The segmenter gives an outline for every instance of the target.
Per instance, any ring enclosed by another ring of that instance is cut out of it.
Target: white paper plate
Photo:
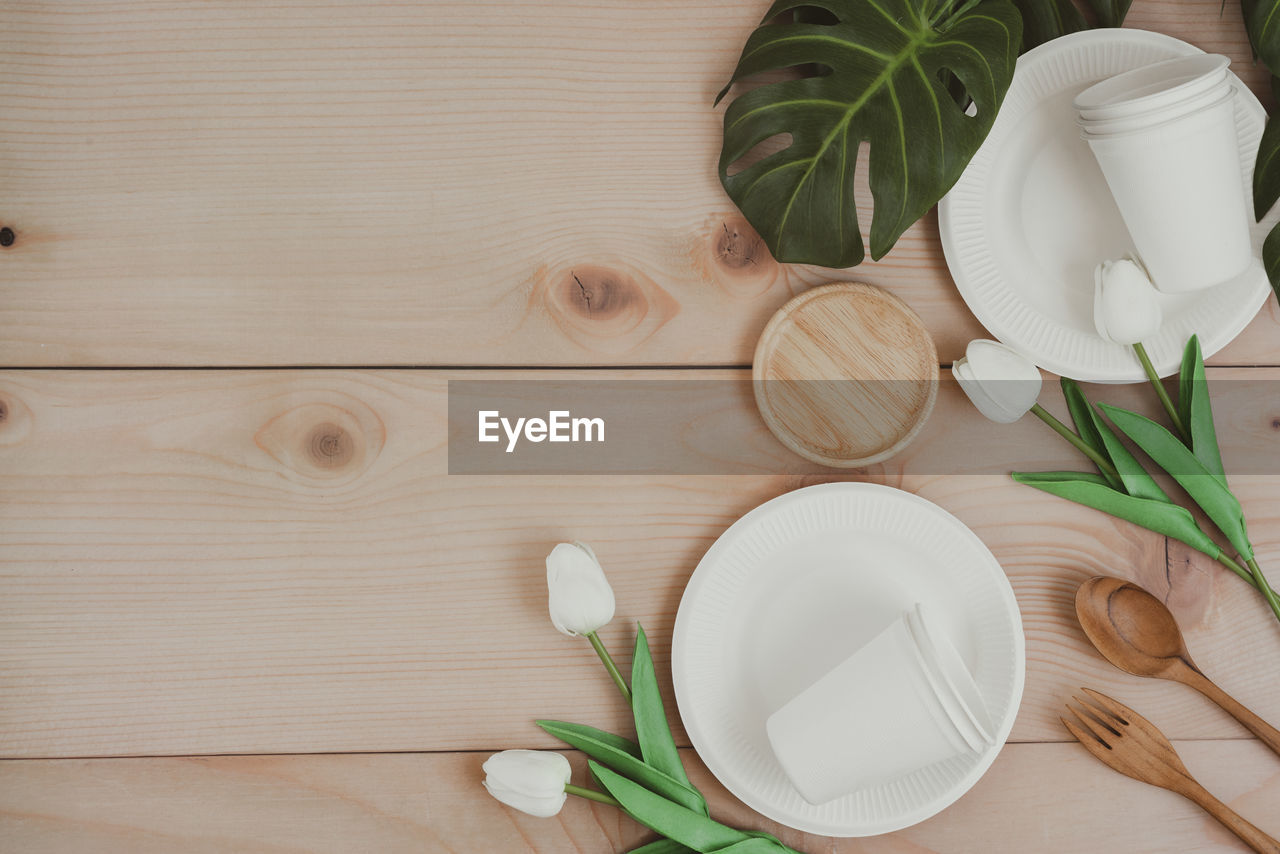
[[[1094,266],[1132,251],[1132,243],[1100,170],[1074,122],[1073,97],[1096,81],[1152,62],[1202,52],[1190,44],[1156,32],[1100,28],[1055,39],[1023,55],[992,131],[950,193],[940,203],[940,227],[945,257],[961,294],[980,322],[996,337],[1054,373],[1088,381],[1133,382],[1145,377],[1130,347],[1106,342],[1097,336],[1093,321]],[[1162,298],[1165,322],[1158,336],[1144,343],[1159,373],[1166,375],[1176,372],[1186,340],[1196,332],[1206,357],[1222,348],[1244,329],[1267,299],[1270,289],[1260,262],[1249,275],[1209,290]],[[1265,121],[1265,110],[1234,74],[1242,179],[1250,188],[1255,156]],[[1255,256],[1280,213],[1275,211],[1253,229]]]
[[[829,836],[864,836],[897,830],[934,815],[965,793],[991,764],[1012,729],[1024,683],[1024,642],[1018,609],[1010,584],[995,558],[971,530],[940,507],[913,494],[877,484],[832,483],[797,490],[763,504],[733,524],[703,557],[684,593],[675,625],[672,660],[676,699],[685,728],[703,761],[720,782],[751,808],[789,827]],[[917,601],[929,603],[970,667],[997,724],[996,744],[985,752],[938,763],[891,782],[816,807],[802,800],[774,758],[765,733],[766,719],[801,690],[855,651]]]

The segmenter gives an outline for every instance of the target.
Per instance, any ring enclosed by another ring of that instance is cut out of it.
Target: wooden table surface
[[[888,286],[923,316],[946,366],[980,330],[946,274],[933,215],[913,227],[885,260],[840,273],[774,264],[715,180],[721,113],[710,106],[765,2],[660,0],[417,2],[6,2],[0,5],[0,223],[16,235],[0,255],[0,851],[20,852],[615,852],[650,835],[613,809],[572,801],[556,819],[538,820],[501,807],[480,789],[482,758],[499,748],[555,746],[531,721],[546,716],[624,728],[625,713],[586,645],[556,634],[546,617],[543,557],[554,542],[577,537],[597,547],[620,601],[604,639],[621,653],[638,618],[647,626],[669,702],[669,634],[683,585],[709,543],[749,507],[823,476],[447,476],[446,380],[592,368],[592,378],[742,376],[763,323],[793,293],[832,277]],[[1056,716],[1081,683],[1115,694],[1161,726],[1209,789],[1263,828],[1280,835],[1280,761],[1198,694],[1115,672],[1088,647],[1070,612],[1075,585],[1103,570],[1135,579],[1168,599],[1202,668],[1263,717],[1280,721],[1280,629],[1246,585],[1176,543],[990,475],[908,476],[893,461],[853,476],[909,488],[953,511],[991,547],[1013,582],[1027,634],[1027,689],[1009,746],[970,794],[935,818],[891,836],[834,842],[777,828],[730,797],[688,750],[693,775],[725,821],[769,829],[805,852],[1102,852],[1234,850],[1234,840],[1191,804],[1108,771],[1068,739]],[[1236,70],[1261,92],[1266,78],[1251,63],[1236,4],[1205,0],[1137,0],[1128,21],[1231,55]],[[1212,360],[1212,377],[1280,378],[1280,313],[1273,299],[1238,340]],[[1280,475],[1235,478],[1263,564],[1280,583]],[[910,454],[936,450],[953,430],[994,433],[951,388]],[[1280,400],[1243,408],[1246,432],[1274,436]],[[771,442],[748,408],[741,422]]]

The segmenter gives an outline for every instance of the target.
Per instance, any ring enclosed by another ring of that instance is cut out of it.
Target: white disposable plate
[[[790,827],[827,836],[864,836],[897,830],[930,817],[962,796],[990,766],[1011,730],[1024,686],[1024,642],[1018,608],[1006,575],[988,549],[964,524],[936,505],[913,494],[873,483],[832,483],[796,490],[759,506],[732,525],[703,556],[684,593],[675,625],[672,658],[675,693],[682,721],[701,758],[719,781],[752,809]],[[919,600],[929,605],[971,669],[996,726],[996,743],[983,752],[940,762],[883,785],[865,789],[820,806],[809,805],[792,786],[771,752],[764,726],[768,717],[804,688],[851,654]]]
[[[1140,30],[1098,29],[1057,38],[1023,55],[991,132],[956,185],[940,203],[940,229],[947,264],[967,305],[991,334],[1054,373],[1086,381],[1133,382],[1145,377],[1130,347],[1103,341],[1096,333],[1093,318],[1094,267],[1103,260],[1119,258],[1134,248],[1100,170],[1080,134],[1072,104],[1075,96],[1098,80],[1158,61],[1201,52],[1198,48],[1169,36]],[[1195,332],[1206,357],[1222,348],[1245,328],[1271,292],[1260,261],[1243,277],[1202,292],[1161,297],[1165,319],[1159,334],[1144,343],[1160,375],[1176,372],[1186,340]],[[1253,164],[1266,117],[1261,104],[1234,75],[1229,75],[1234,87],[1242,178],[1250,199]],[[1253,229],[1255,255],[1260,259],[1262,243],[1280,213],[1275,210]]]

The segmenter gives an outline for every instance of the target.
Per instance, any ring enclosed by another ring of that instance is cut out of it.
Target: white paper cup
[[[917,606],[770,716],[765,727],[776,758],[802,797],[811,804],[821,804],[858,790],[893,780],[920,768],[980,749],[992,741],[989,716],[975,682],[950,644],[937,642],[942,636]],[[930,646],[922,650],[921,638]],[[957,691],[955,680],[964,684]]]
[[[939,630],[929,610],[919,602],[915,609],[904,616],[926,664],[926,674],[935,688],[935,692],[968,745],[973,751],[980,751],[994,743],[995,726],[976,682],[949,638]]]
[[[1091,119],[1079,118],[1077,123],[1086,134],[1095,135],[1103,135],[1128,132],[1174,119],[1212,105],[1231,92],[1231,82],[1225,76],[1220,83],[1173,104],[1105,119]]]
[[[1142,261],[1157,288],[1165,293],[1186,293],[1226,282],[1245,272],[1252,260],[1249,207],[1241,174],[1234,113],[1234,89],[1223,98],[1192,113],[1135,130],[1106,134],[1083,135],[1097,160]]]
[[[1214,54],[1197,54],[1151,64],[1106,79],[1082,91],[1074,100],[1074,106],[1083,120],[1100,120],[1146,112],[1177,104],[1227,80],[1229,58]]]

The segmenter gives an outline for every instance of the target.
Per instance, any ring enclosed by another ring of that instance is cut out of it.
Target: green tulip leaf
[[[552,721],[537,721],[538,725],[545,731],[604,765],[622,774],[661,795],[687,808],[706,814],[708,810],[704,799],[698,791],[650,765],[634,755],[619,749],[597,736],[609,734],[578,725]]]
[[[1216,559],[1221,553],[1220,547],[1199,527],[1189,511],[1178,505],[1156,500],[1135,497],[1111,488],[1102,476],[1090,473],[1070,472],[1048,472],[1026,473],[1015,472],[1011,474],[1015,481],[1068,500],[1096,509],[1144,528],[1180,541]]]
[[[693,788],[684,769],[668,724],[646,635],[641,625],[637,624],[637,635],[632,668],[632,708],[637,737],[645,763],[663,772],[689,789]]]
[[[1196,370],[1196,362],[1200,357],[1199,351],[1198,336],[1192,335],[1185,347],[1178,375],[1178,393],[1177,408],[1179,417],[1184,425],[1189,425],[1191,418],[1191,406],[1195,390],[1194,381]]]
[[[1075,381],[1066,377],[1060,377],[1060,385],[1077,433],[1085,443],[1104,458],[1110,460],[1110,454],[1103,440],[1091,406],[1086,396]],[[1118,489],[1124,489],[1123,482],[1117,477],[1113,477],[1099,467],[1099,471],[1111,486]]]
[[[770,846],[762,848],[738,849],[733,852],[792,852],[792,850],[766,837],[754,836],[719,823],[700,813],[687,809],[608,769],[589,759],[589,767],[602,788],[619,802],[620,806],[636,821],[672,840],[703,854],[715,854],[743,842],[749,841]]]
[[[1122,482],[1124,491],[1133,497],[1166,503],[1172,503],[1169,497],[1116,435],[1096,411],[1091,410],[1090,415],[1106,449],[1108,458],[1112,461]]]
[[[870,239],[872,257],[882,258],[907,228],[923,216],[953,186],[989,131],[1011,81],[1021,33],[1020,15],[1009,0],[776,0],[747,41],[729,85],[768,71],[816,66],[826,73],[766,84],[737,96],[726,111],[719,171],[723,186],[778,260],[847,268],[862,261],[865,255],[854,201],[855,168],[860,142],[869,142],[868,178],[874,202]],[[773,137],[790,137],[787,146],[730,175],[730,168]],[[976,112],[967,115],[948,86],[958,79]],[[786,14],[802,8],[823,11],[823,22],[799,21]]]
[[[1113,423],[1180,484],[1241,555],[1247,560],[1253,559],[1253,551],[1248,539],[1243,511],[1238,501],[1219,477],[1212,472],[1176,437],[1161,425],[1139,414],[1102,403],[1102,408]]]
[[[586,725],[573,723],[545,720],[539,720],[534,722],[546,731],[558,738],[564,739],[562,734],[568,734],[600,743],[614,752],[620,752],[636,758],[642,758],[640,746],[629,739]],[[555,727],[554,731],[548,727]]]
[[[781,843],[769,837],[755,837],[734,844],[716,851],[715,854],[779,854],[779,852],[793,851]]]
[[[1201,351],[1197,336],[1193,335],[1187,343],[1179,375],[1179,415],[1191,434],[1191,449],[1196,458],[1227,488],[1227,483],[1213,417],[1211,400]]]
[[[694,850],[682,844],[669,839],[659,839],[638,848],[633,849],[627,854],[683,854]]]

